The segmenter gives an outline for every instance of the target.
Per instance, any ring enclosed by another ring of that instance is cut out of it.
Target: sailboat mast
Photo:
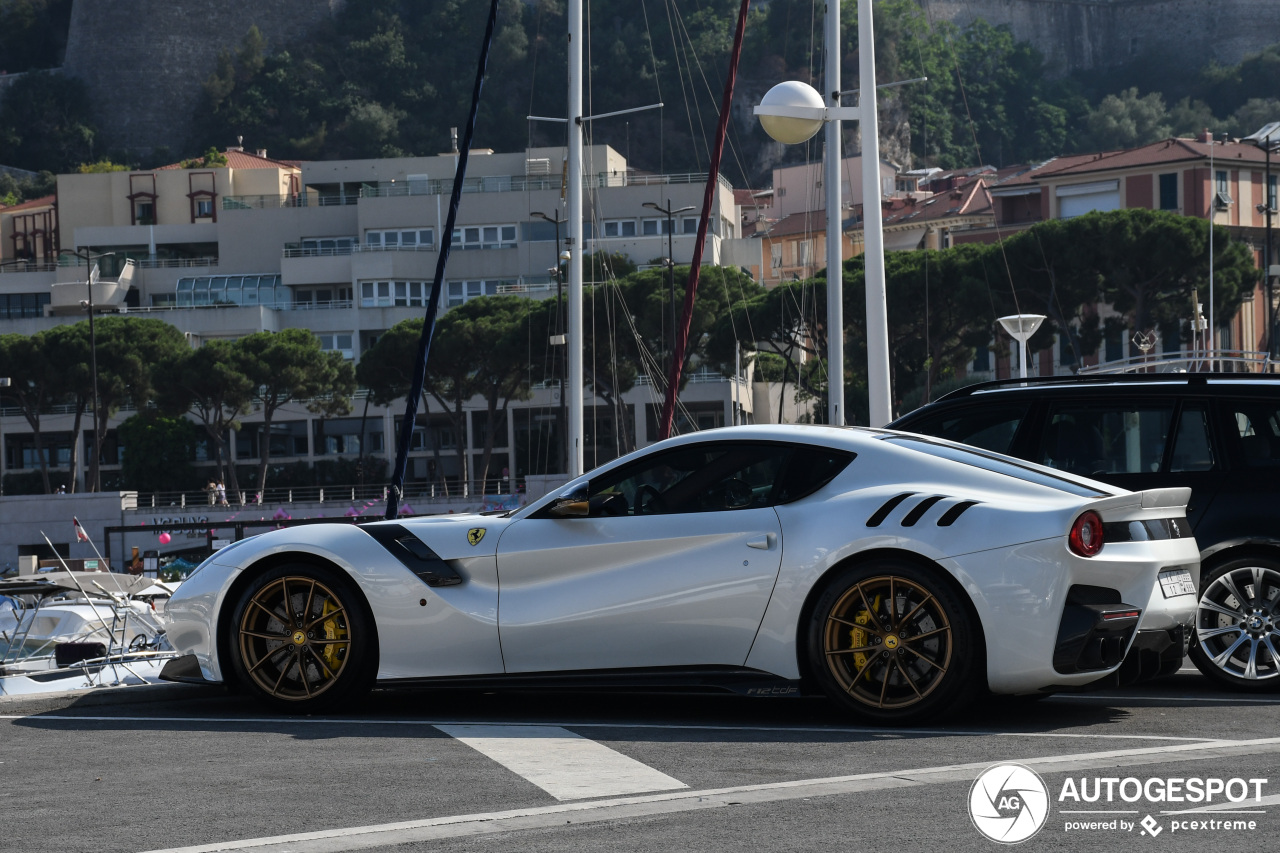
[[[685,295],[683,317],[675,332],[674,352],[668,378],[668,384],[659,426],[659,439],[670,438],[673,425],[675,404],[681,382],[681,375],[702,259],[713,202],[718,188],[719,170],[725,139],[750,0],[742,0],[739,14],[712,152],[704,198]]]
[[[583,0],[568,0],[568,106],[567,245],[569,252],[567,351],[567,374],[562,395],[568,394],[567,420],[568,449],[567,472],[570,478],[579,476],[584,472],[583,417],[584,395],[583,344],[583,254],[585,250],[583,215],[583,80]]]

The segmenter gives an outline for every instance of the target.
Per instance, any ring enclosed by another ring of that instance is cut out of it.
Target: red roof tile
[[[51,206],[56,203],[56,194],[26,201],[16,205],[5,207],[0,205],[0,212],[9,213],[24,210]]]
[[[1040,178],[1082,174],[1158,165],[1168,163],[1208,162],[1210,143],[1184,138],[1173,138],[1132,149],[1062,159],[1075,161],[1058,168],[1045,170],[1034,177]],[[1213,145],[1213,153],[1215,161],[1260,164],[1266,160],[1264,152],[1251,144],[1233,141]]]
[[[231,149],[223,152],[227,159],[227,167],[234,169],[292,168],[299,168],[303,161],[290,161],[261,157],[253,153]],[[160,167],[155,171],[180,169],[184,168],[180,162]]]

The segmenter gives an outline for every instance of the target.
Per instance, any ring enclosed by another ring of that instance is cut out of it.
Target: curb
[[[192,700],[213,698],[225,695],[226,691],[222,685],[171,684],[132,685],[125,687],[102,687],[83,690],[9,696],[0,696],[0,716],[25,716],[57,711],[92,707]]]

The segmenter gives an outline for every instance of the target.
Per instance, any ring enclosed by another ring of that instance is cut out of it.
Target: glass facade
[[[281,276],[277,275],[215,276],[183,277],[177,281],[175,305],[180,308],[216,305],[261,305],[273,308],[286,308],[292,303],[289,290],[281,284]]]

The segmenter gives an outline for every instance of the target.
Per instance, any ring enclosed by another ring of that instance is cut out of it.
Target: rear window
[[[1007,454],[1011,452],[1014,437],[1027,412],[1027,404],[1011,405],[1005,404],[946,411],[922,417],[899,426],[903,430],[943,438],[998,453]]]
[[[1093,498],[1109,496],[1110,492],[1095,489],[1066,478],[1060,477],[1019,464],[1014,460],[989,454],[980,450],[944,445],[924,438],[909,436],[889,436],[884,439],[926,454],[962,463],[1021,480],[1052,488],[1081,497]]]

